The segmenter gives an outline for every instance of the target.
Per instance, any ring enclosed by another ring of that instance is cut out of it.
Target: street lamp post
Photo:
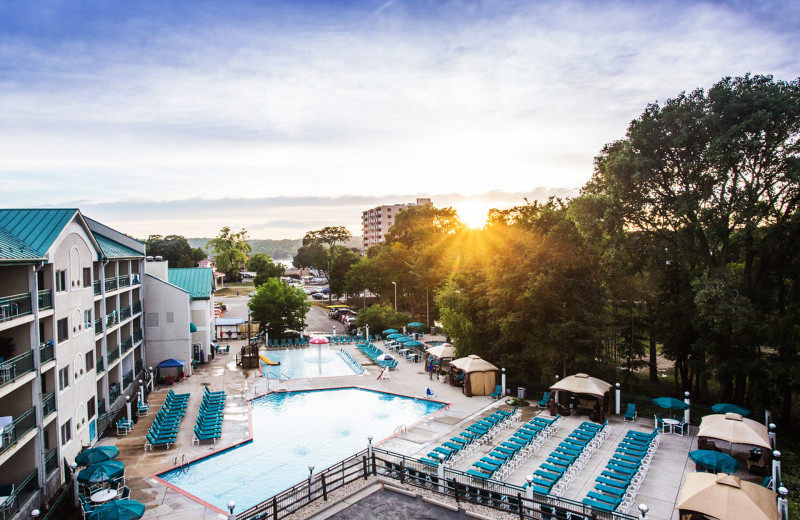
[[[390,282],[393,284],[394,288],[394,307],[395,313],[397,310],[397,283],[394,281]]]

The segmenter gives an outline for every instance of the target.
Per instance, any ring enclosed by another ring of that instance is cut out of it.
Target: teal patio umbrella
[[[410,328],[421,328],[425,326],[423,323],[419,322],[412,322],[407,325]]]
[[[728,403],[717,403],[711,407],[713,412],[719,414],[732,413],[736,413],[742,416],[742,417],[746,417],[750,415],[751,411],[747,409],[734,404]]]
[[[412,347],[417,348],[415,347],[420,347],[424,346],[423,343],[422,343],[418,341],[411,341],[404,343],[405,348],[406,347]]]
[[[661,397],[652,400],[653,403],[663,409],[669,409],[671,414],[671,410],[676,410],[681,411],[685,410],[690,407],[685,402],[675,398],[669,397]]]
[[[739,470],[741,464],[733,457],[725,453],[709,450],[695,450],[688,453],[690,459],[697,465],[713,473],[725,473],[732,474]]]
[[[391,334],[398,333],[398,330],[397,330],[393,328],[390,328],[385,330],[381,333],[386,334]]]
[[[78,473],[77,479],[80,483],[87,484],[94,484],[118,478],[124,475],[125,462],[114,460],[110,460],[93,464],[85,468]]]
[[[404,335],[400,333],[396,332],[394,333],[388,334],[387,339],[397,340],[396,339],[404,337]]]
[[[137,520],[141,518],[145,511],[145,506],[143,503],[130,499],[124,500],[114,500],[95,507],[89,517],[89,520]]]
[[[118,448],[111,446],[101,446],[88,449],[78,454],[75,458],[75,464],[82,466],[87,466],[98,463],[115,459],[119,454]]]
[[[400,343],[406,343],[410,342],[415,340],[414,339],[410,337],[402,336],[394,340]]]

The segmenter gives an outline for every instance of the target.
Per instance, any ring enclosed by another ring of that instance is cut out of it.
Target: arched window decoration
[[[70,280],[70,287],[72,290],[81,288],[81,277],[82,273],[80,259],[80,252],[77,246],[73,246],[69,252],[70,267],[68,275]]]
[[[85,425],[87,417],[86,416],[86,405],[82,402],[76,409],[75,417],[75,421],[76,429],[79,430]]]
[[[84,323],[83,314],[80,308],[77,308],[73,310],[70,321],[72,325],[73,329],[73,336],[81,333],[84,329]]]
[[[79,353],[75,356],[73,364],[74,374],[75,380],[79,379],[84,374],[85,370],[85,366],[84,355],[81,353]]]

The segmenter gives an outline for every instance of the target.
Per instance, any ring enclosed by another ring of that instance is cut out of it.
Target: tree
[[[191,267],[194,265],[181,265],[187,263],[187,259],[191,264],[192,250],[188,241],[185,237],[177,235],[169,235],[165,237],[158,235],[150,235],[145,243],[147,256],[160,256],[172,266],[177,267]]]
[[[251,316],[253,320],[259,322],[271,337],[278,337],[288,330],[295,330],[299,331],[305,328],[305,317],[310,309],[311,305],[302,289],[289,286],[277,278],[268,278],[257,290],[250,299],[248,306],[252,312]]]
[[[207,243],[207,247],[210,247],[215,257],[216,268],[220,271],[226,274],[229,279],[235,278],[244,266],[247,260],[251,247],[247,241],[248,237],[247,231],[243,229],[240,232],[232,233],[230,227],[224,226],[216,237]]]
[[[255,288],[261,285],[271,278],[280,278],[285,272],[283,265],[275,263],[269,255],[262,253],[256,253],[247,261],[247,270],[257,272],[254,282]]]
[[[371,305],[361,310],[356,317],[356,324],[359,328],[363,328],[367,325],[370,325],[371,334],[390,328],[401,330],[405,325],[411,321],[411,315],[405,312],[396,312],[392,306],[385,304]]]
[[[357,263],[361,257],[360,255],[343,246],[336,246],[337,250],[333,256],[329,276],[329,287],[330,291],[333,295],[338,297],[348,293],[347,288],[347,276],[351,266]]]
[[[322,268],[326,268],[329,260],[329,252],[319,243],[311,243],[311,244],[299,247],[296,254],[293,258],[293,266],[297,268],[311,267]]]
[[[324,244],[328,246],[327,257],[327,261],[324,265],[327,276],[330,284],[332,279],[331,274],[331,267],[337,252],[336,245],[341,243],[346,242],[352,238],[352,234],[343,226],[329,226],[320,230],[307,232],[303,239],[303,247],[320,246]],[[340,289],[344,287],[344,278],[337,282]],[[329,295],[329,301],[332,295],[332,291]],[[346,247],[341,249],[347,250]],[[318,267],[323,267],[319,264]]]

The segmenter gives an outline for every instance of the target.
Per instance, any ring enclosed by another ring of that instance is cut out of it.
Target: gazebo
[[[466,397],[489,395],[496,390],[498,368],[476,355],[471,355],[466,357],[457,359],[450,362],[451,367],[454,367],[464,372],[464,379],[463,392]]]
[[[769,489],[754,483],[743,481],[737,477],[723,473],[716,474],[699,472],[687,474],[676,508],[679,512],[681,520],[705,519],[711,517],[721,520],[735,520],[739,519],[758,520],[778,520],[779,516],[777,502],[777,495]]]
[[[574,411],[585,411],[592,414],[592,419],[602,423],[605,419],[606,408],[611,406],[610,392],[612,388],[611,384],[583,373],[579,373],[564,378],[552,386],[550,390],[554,395],[550,405],[550,413],[554,415],[561,413],[567,416],[570,412],[569,406],[570,400],[574,399]],[[599,416],[595,416],[597,412],[599,410]]]
[[[745,418],[738,414],[732,413],[708,415],[702,418],[697,437],[698,449],[710,449],[722,451],[727,451],[730,455],[740,459],[755,455],[756,459],[748,462],[748,466],[766,466],[771,459],[772,449],[768,433],[768,428],[759,422]],[[718,440],[728,444],[727,450],[721,449]],[[737,450],[735,446],[744,446],[747,448]],[[751,450],[751,448],[758,448],[758,450]]]

